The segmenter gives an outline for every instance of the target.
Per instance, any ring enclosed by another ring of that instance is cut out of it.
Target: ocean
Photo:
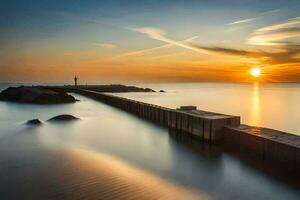
[[[181,141],[171,136],[166,129],[160,127],[117,109],[85,97],[73,94],[80,101],[73,104],[56,105],[46,106],[0,102],[0,199],[183,199],[220,199],[224,200],[239,199],[247,200],[284,199],[299,199],[300,191],[298,187],[289,181],[289,177],[274,176],[271,172],[262,170],[260,166],[246,161],[212,146],[187,140]],[[260,126],[264,126],[290,132],[295,134],[300,133],[299,116],[300,84],[234,84],[198,83],[196,84],[158,84],[140,85],[158,90],[163,89],[167,93],[137,93],[115,94],[173,108],[183,105],[197,105],[199,109],[229,114],[240,115],[243,123]],[[67,123],[54,123],[46,120],[60,114],[72,114],[81,120]],[[36,127],[25,125],[26,120],[37,118],[43,121],[43,125]],[[2,89],[8,85],[1,85]]]

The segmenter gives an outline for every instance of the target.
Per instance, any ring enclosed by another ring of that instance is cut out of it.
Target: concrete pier
[[[99,100],[107,104],[114,106],[143,118],[147,120],[152,121],[160,125],[177,131],[178,133],[183,134],[194,136],[211,143],[219,142],[222,138],[222,130],[224,126],[232,126],[240,124],[240,117],[221,114],[197,110],[196,111],[196,107],[191,106],[187,107],[183,107],[176,109],[171,109],[151,104],[141,102],[111,95],[87,90],[76,90],[72,92],[74,92]]]
[[[236,116],[226,115],[217,113],[209,112],[198,110],[193,106],[183,106],[173,111],[169,120],[169,127],[173,129],[177,129],[179,131],[199,137],[205,141],[214,142],[218,142],[222,139],[223,127],[226,126],[236,126],[240,124],[240,117]]]
[[[242,152],[250,156],[271,162],[276,163],[277,167],[282,167],[286,170],[291,172],[296,171],[297,175],[300,176],[300,137],[298,136],[271,129],[255,127],[244,125],[240,125],[238,126],[224,127],[223,132],[222,138],[223,144],[229,148],[234,151]]]
[[[300,177],[300,136],[298,136],[270,129],[254,127],[240,124],[240,117],[198,110],[195,106],[183,106],[177,109],[171,109],[167,108],[112,95],[93,91],[73,88],[63,88],[68,92],[73,92],[95,99],[112,106],[116,107],[167,128],[172,132],[184,136],[190,136],[196,140],[204,141],[210,144],[216,143],[229,149],[243,154],[249,157],[254,157],[272,163],[276,166],[283,166],[285,171],[288,171]]]

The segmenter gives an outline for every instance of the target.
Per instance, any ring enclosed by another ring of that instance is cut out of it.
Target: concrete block
[[[159,116],[160,120],[159,122],[161,126],[162,125],[163,127],[164,123],[164,109],[162,108],[160,108],[159,113],[160,118]]]
[[[296,174],[299,179],[300,179],[300,147],[299,145],[296,149]]]
[[[295,170],[296,166],[295,167],[296,159],[296,148],[291,146],[280,143],[270,140],[265,139],[264,145],[264,159],[268,161],[275,162],[276,162],[276,165],[284,167],[286,170],[291,171]]]
[[[175,129],[178,127],[176,125],[177,121],[177,117],[176,119],[177,115],[176,112],[172,110],[172,111],[169,112],[169,123],[168,121],[169,127],[173,128],[171,129]]]
[[[160,112],[161,108],[159,107],[155,107],[155,117],[156,115],[155,120],[156,122],[160,123]]]
[[[264,159],[264,138],[258,137],[254,135],[249,134],[242,132],[240,134],[240,150],[241,152],[258,159]]]
[[[181,114],[181,131],[187,133],[188,133],[188,115],[184,114]]]
[[[197,106],[180,106],[179,110],[197,110]]]
[[[178,112],[176,112],[176,128],[179,132],[180,131],[182,130],[181,126],[182,128],[181,123],[181,119],[182,117],[181,116],[182,114]]]
[[[212,121],[209,119],[204,119],[203,123],[204,122],[203,126],[204,128],[203,135],[204,135],[203,139],[207,141],[211,141],[211,135],[212,127],[211,129],[212,125]]]
[[[222,130],[222,143],[225,147],[230,149],[231,150],[236,151],[236,152],[240,150],[239,145],[240,147],[240,136],[241,132],[235,131],[237,130],[232,129],[229,127],[224,127]]]
[[[192,125],[192,134],[199,137],[203,139],[204,135],[203,136],[204,132],[203,133],[204,128],[203,119],[202,119],[198,117],[193,116],[192,118],[191,116],[192,123],[191,121]]]

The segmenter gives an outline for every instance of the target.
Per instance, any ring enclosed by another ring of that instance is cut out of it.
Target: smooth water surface
[[[292,83],[276,83],[272,84],[252,83],[247,84],[219,83],[181,83],[179,84],[159,84],[141,85],[144,87],[149,87],[158,91],[162,89],[167,93],[128,93],[118,94],[118,95],[142,101],[172,108],[176,108],[182,105],[196,105],[198,109],[203,110],[241,116],[242,123],[255,126],[261,126],[300,135],[300,84]]]
[[[214,148],[198,145],[192,148],[192,144],[180,142],[169,135],[166,130],[122,111],[79,95],[74,95],[82,101],[73,104],[46,106],[30,105],[0,102],[0,199],[158,199],[219,199],[226,200],[237,199],[276,200],[300,198],[299,188],[267,174],[229,154],[221,152]],[[71,114],[81,118],[80,120],[68,123],[59,123],[47,122],[46,120],[58,114]],[[27,119],[39,118],[45,123],[38,127],[31,127],[24,124]],[[166,95],[177,95],[175,88],[173,93],[167,93]],[[162,99],[157,97],[153,94],[153,99]],[[193,99],[190,95],[187,99]]]

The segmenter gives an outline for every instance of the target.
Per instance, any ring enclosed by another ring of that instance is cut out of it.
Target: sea
[[[253,200],[265,200],[300,199],[299,185],[293,181],[293,177],[279,176],[254,162],[242,159],[238,156],[221,150],[216,146],[210,146],[190,140],[179,139],[169,134],[168,130],[118,109],[80,95],[72,94],[80,101],[73,104],[53,105],[36,105],[0,102],[0,199],[146,199],[211,199],[230,200],[234,199]],[[164,106],[174,108],[184,105],[195,105],[201,110],[241,116],[242,123],[276,129],[294,134],[300,135],[300,84],[290,83],[263,84],[259,83],[246,84],[226,83],[169,83],[165,84],[135,84],[138,86],[151,88],[157,91],[162,90],[166,92],[146,93],[116,93],[116,95]],[[48,119],[60,114],[71,114],[81,119],[66,123],[50,122]],[[44,123],[40,126],[28,126],[25,121],[37,118]],[[4,89],[9,86],[16,86],[21,84],[0,84],[0,90]]]

